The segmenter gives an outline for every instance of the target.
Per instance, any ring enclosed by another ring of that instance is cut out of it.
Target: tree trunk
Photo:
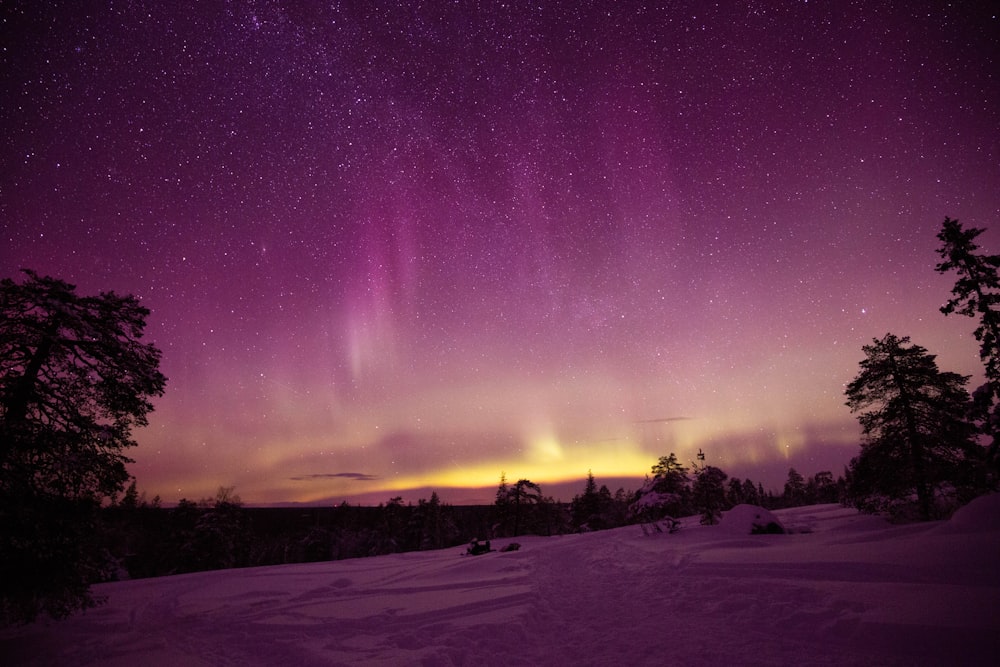
[[[27,410],[40,370],[50,355],[53,344],[52,338],[45,336],[42,340],[29,361],[22,376],[12,383],[12,390],[8,395],[3,397],[5,420],[8,425],[18,425],[24,422],[27,416]]]
[[[890,349],[888,356],[894,383],[899,393],[903,411],[905,416],[907,436],[907,447],[913,469],[914,480],[921,517],[925,521],[930,520],[931,508],[930,491],[927,484],[924,462],[924,448],[914,414],[912,400],[900,374],[896,359]]]

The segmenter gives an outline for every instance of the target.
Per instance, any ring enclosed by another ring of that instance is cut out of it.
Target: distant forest
[[[637,505],[644,491],[609,490],[589,474],[579,494],[570,502],[559,502],[543,494],[540,486],[524,479],[509,485],[503,474],[492,505],[456,506],[441,502],[436,493],[413,504],[396,497],[376,506],[342,504],[328,507],[265,508],[244,506],[232,488],[221,488],[215,499],[182,500],[174,507],[165,507],[138,494],[134,481],[122,497],[103,509],[97,536],[108,558],[103,580],[151,577],[207,570],[338,560],[412,551],[456,547],[458,556],[471,540],[493,540],[526,535],[555,535],[613,528],[650,521],[644,505]],[[709,492],[697,485],[700,471],[718,468],[696,466],[694,483],[687,483],[669,510],[680,516],[706,512],[709,507],[721,511],[745,502],[772,509],[815,503],[839,502],[844,492],[844,479],[823,471],[806,479],[792,468],[782,493],[777,494],[748,479],[724,479]]]

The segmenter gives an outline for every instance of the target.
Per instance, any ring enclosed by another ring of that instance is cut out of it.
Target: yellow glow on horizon
[[[844,440],[843,421],[822,422],[772,416],[765,422],[750,423],[746,407],[714,414],[685,410],[677,414],[707,415],[683,419],[632,421],[619,415],[602,413],[574,422],[536,402],[520,420],[504,414],[507,424],[520,422],[519,434],[487,440],[490,446],[478,447],[476,431],[423,432],[395,414],[391,420],[366,416],[339,425],[335,432],[312,410],[312,422],[302,429],[300,420],[274,420],[268,432],[236,455],[207,445],[214,440],[207,424],[188,425],[190,439],[207,444],[172,448],[175,467],[161,467],[154,480],[148,467],[138,474],[140,488],[170,504],[182,497],[190,499],[213,498],[218,488],[233,486],[246,503],[297,502],[378,502],[401,494],[415,501],[415,494],[430,494],[425,490],[495,489],[502,471],[510,484],[523,477],[541,485],[544,494],[548,485],[584,480],[589,469],[598,478],[634,478],[640,482],[660,456],[673,453],[689,468],[701,448],[707,454],[706,464],[718,466],[731,475],[746,475],[739,468],[782,461],[795,463],[804,450],[816,442]],[[215,463],[188,476],[180,462],[204,449]],[[155,431],[142,447],[169,450],[168,444]],[[412,452],[398,458],[400,442],[413,444]],[[229,435],[229,425],[223,425],[222,435]],[[397,433],[413,438],[397,440]]]
[[[527,460],[513,458],[480,463],[417,475],[402,475],[374,482],[364,490],[365,494],[396,490],[431,487],[443,489],[454,488],[479,488],[497,486],[502,472],[511,484],[520,479],[527,479],[540,484],[554,483],[585,479],[589,469],[600,477],[642,477],[656,461],[633,442],[627,442],[617,447],[601,449],[600,445],[585,446],[567,456],[563,446],[554,439],[544,439],[536,443],[536,448]]]

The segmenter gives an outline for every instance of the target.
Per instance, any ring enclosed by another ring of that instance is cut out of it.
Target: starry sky
[[[843,386],[856,375],[864,344],[891,331],[935,352],[941,369],[982,376],[970,319],[939,314],[954,279],[935,273],[937,234],[945,215],[988,230],[1000,219],[1000,20],[990,3],[872,2],[287,2],[273,1],[172,3],[116,1],[2,3],[0,274],[10,278],[23,266],[73,283],[82,294],[108,290],[136,294],[150,310],[146,339],[162,349],[167,388],[130,453],[139,490],[168,502],[214,496],[218,486],[232,486],[246,503],[382,501],[398,494],[414,502],[434,489],[449,503],[491,502],[500,475],[534,480],[548,494],[569,501],[590,469],[599,483],[636,489],[657,458],[672,451],[687,463],[702,448],[707,462],[780,491],[788,469],[840,472],[858,448],[860,428],[844,404]],[[986,231],[983,250],[1000,253],[998,232]]]

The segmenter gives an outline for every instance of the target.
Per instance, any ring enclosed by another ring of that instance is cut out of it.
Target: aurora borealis
[[[248,503],[415,500],[432,487],[448,502],[489,502],[501,472],[540,483],[544,491],[568,501],[590,469],[600,482],[642,477],[659,456],[674,451],[686,462],[701,448],[712,465],[779,489],[788,468],[839,473],[857,449],[859,430],[842,397],[868,342],[891,331],[935,352],[942,369],[980,376],[973,321],[939,314],[953,280],[935,273],[937,232],[945,215],[989,230],[980,240],[997,253],[1000,212],[1000,18],[983,3],[752,2],[427,3],[292,3],[264,0],[244,3],[6,3],[3,7],[3,149],[0,167],[0,274],[13,278],[22,266],[75,283],[82,294],[108,290],[137,294],[151,311],[147,338],[162,349],[167,389],[131,455],[139,489],[165,501],[210,496],[230,485]]]

